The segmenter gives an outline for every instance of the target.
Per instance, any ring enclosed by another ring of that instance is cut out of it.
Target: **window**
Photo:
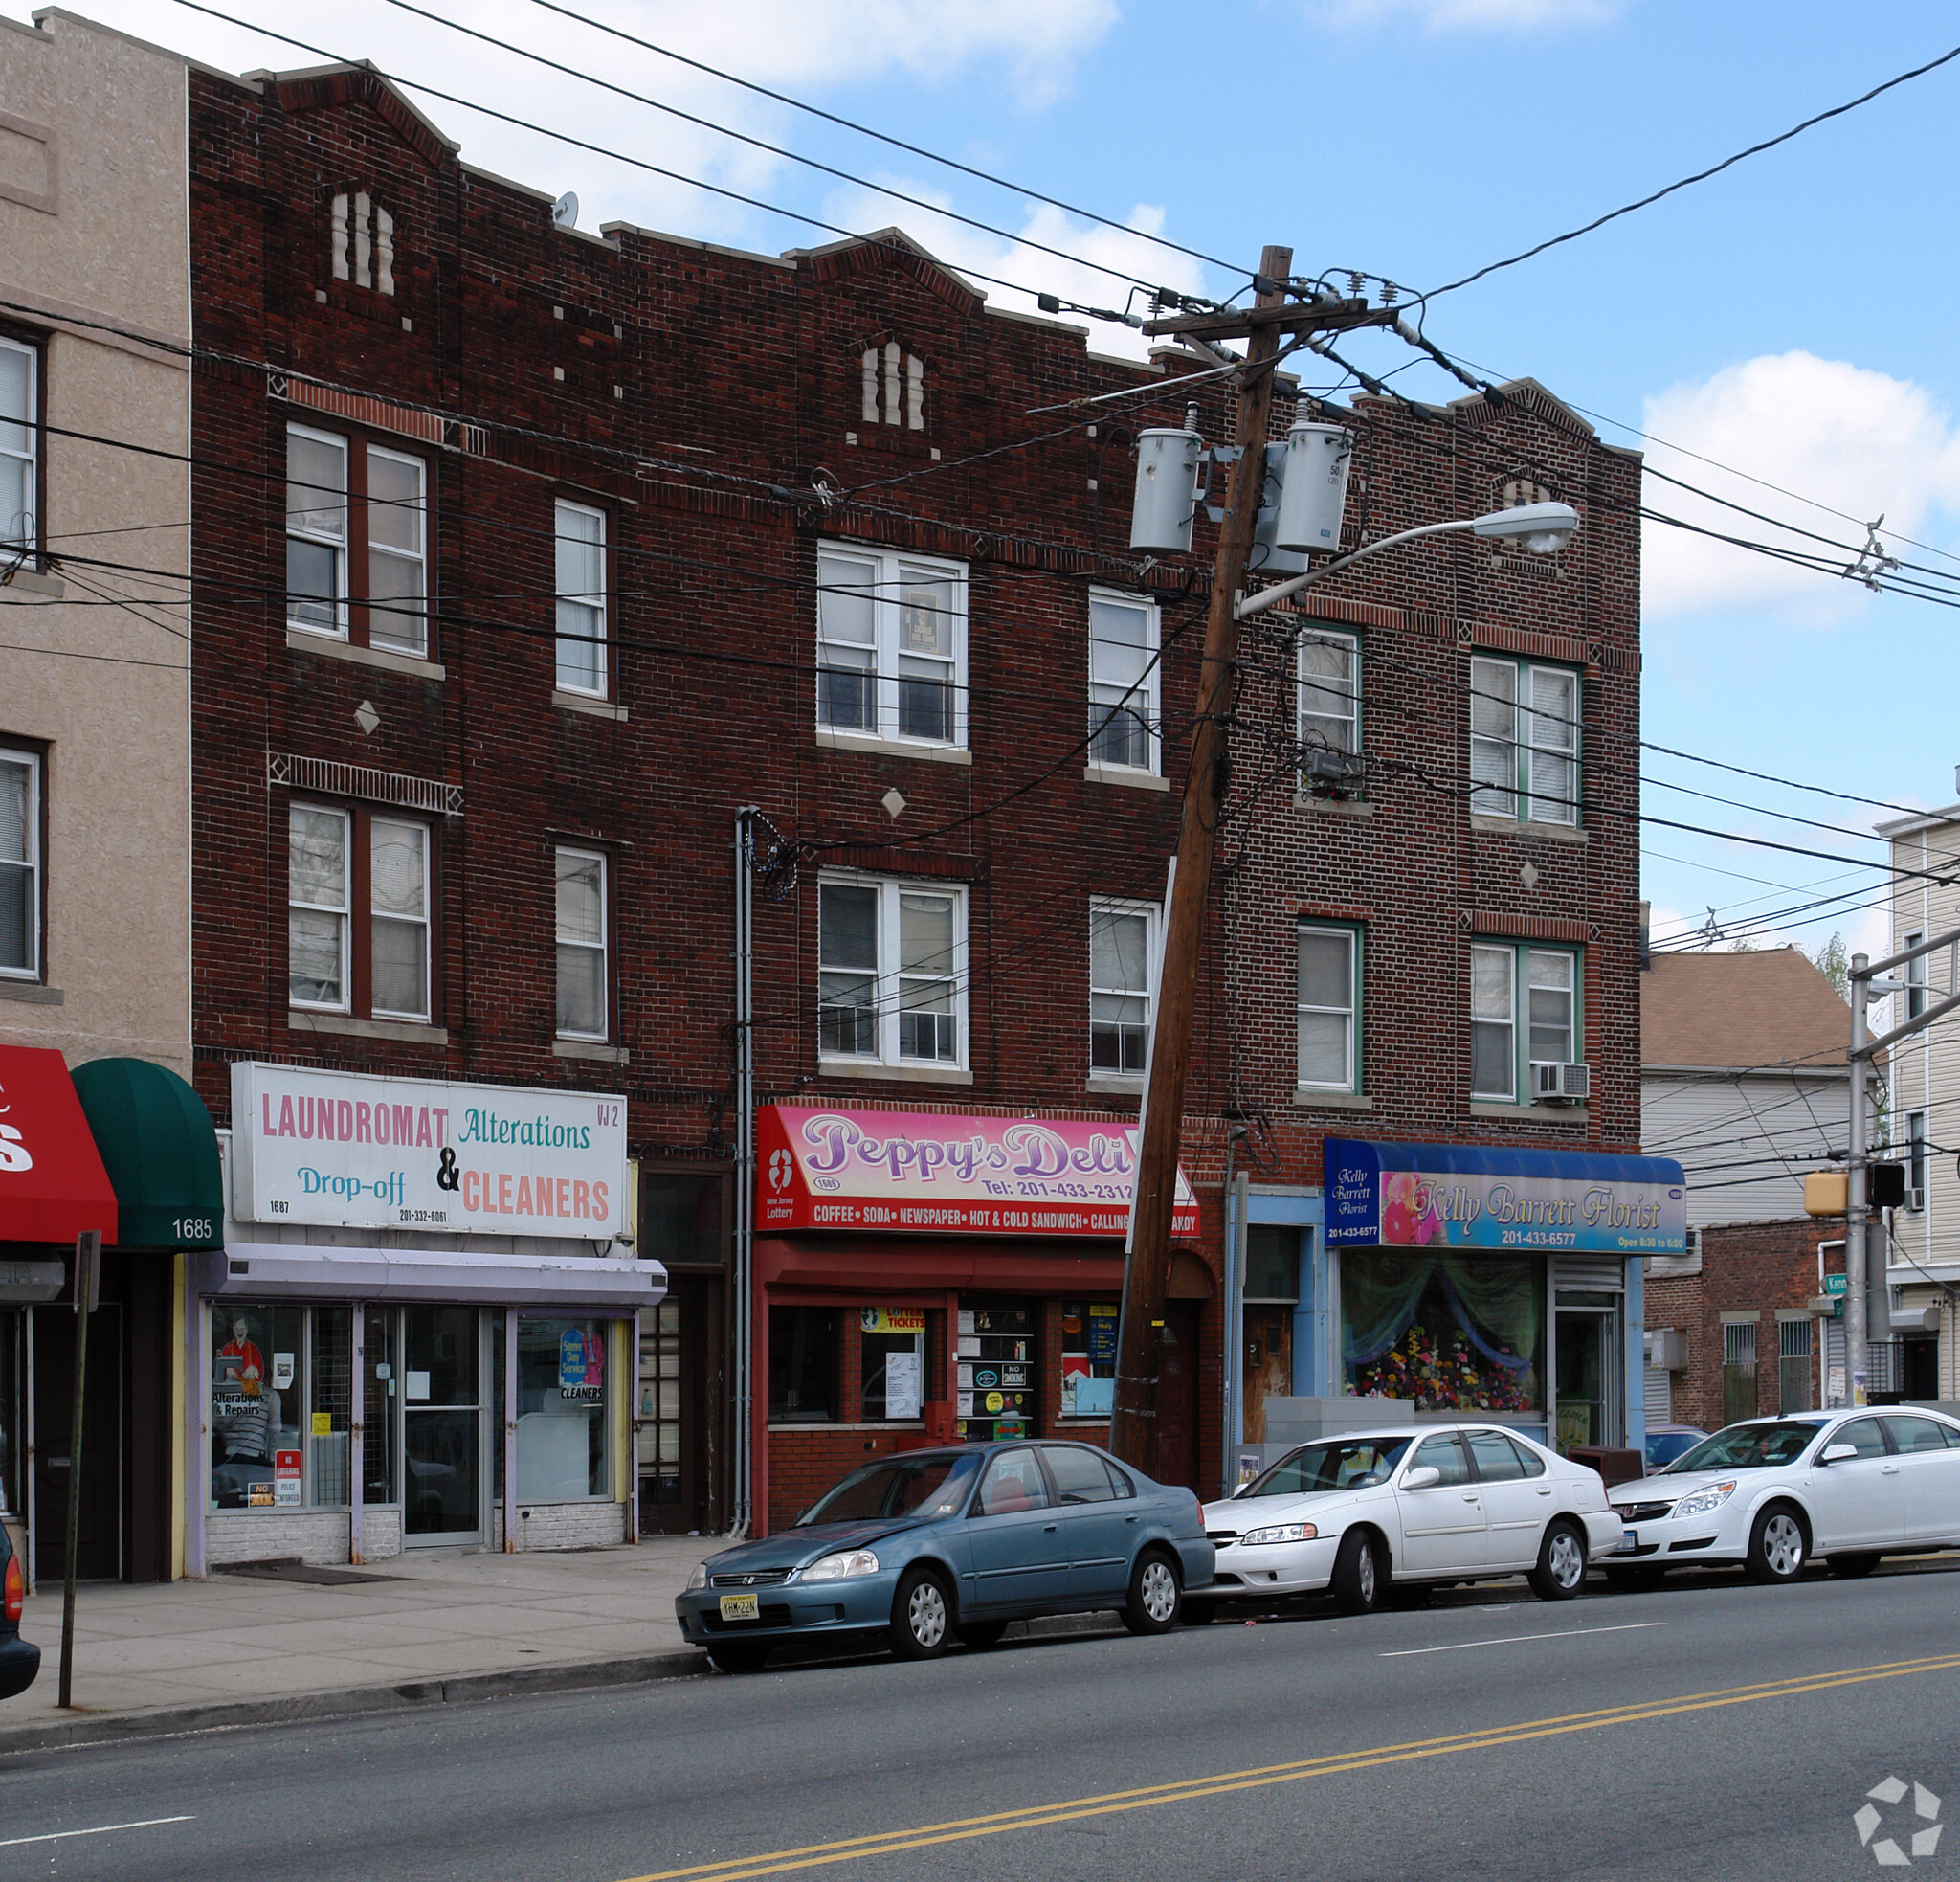
[[[0,548],[37,548],[40,538],[38,514],[39,353],[33,346],[0,337]]]
[[[1813,1324],[1809,1317],[1779,1322],[1778,1412],[1785,1415],[1813,1409]]]
[[[41,970],[40,761],[36,755],[15,750],[0,749],[0,976],[38,980]]]
[[[1061,1506],[1112,1502],[1123,1498],[1128,1491],[1119,1490],[1114,1475],[1095,1451],[1071,1445],[1042,1445],[1042,1454]]]
[[[768,1311],[768,1418],[773,1423],[833,1422],[838,1419],[838,1327],[835,1310],[806,1307],[771,1307]]]
[[[351,1314],[346,1306],[301,1306],[219,1300],[211,1309],[210,1432],[210,1506],[213,1511],[345,1507],[350,1500]]]
[[[1570,826],[1578,821],[1580,676],[1570,669],[1483,658],[1472,658],[1470,705],[1472,813]]]
[[[1471,948],[1472,1098],[1514,1103],[1530,1095],[1528,1065],[1538,1063],[1572,1063],[1580,1038],[1577,1003],[1578,955],[1573,950],[1519,945],[1478,943]]]
[[[1411,1461],[1411,1469],[1433,1468],[1439,1471],[1438,1488],[1459,1487],[1472,1481],[1470,1470],[1460,1439],[1455,1434],[1437,1434],[1422,1441]]]
[[[958,748],[966,744],[966,572],[963,565],[925,562],[898,555],[826,545],[818,555],[817,724],[828,730]]]
[[[598,853],[562,848],[556,852],[557,1034],[569,1038],[602,1042],[609,1037],[610,997],[607,859]]]
[[[1115,594],[1092,592],[1089,603],[1089,759],[1092,764],[1156,773],[1159,768],[1158,655],[1160,625],[1156,604]]]
[[[1091,1028],[1090,1075],[1141,1078],[1146,1072],[1151,1022],[1150,974],[1157,911],[1148,906],[1092,903],[1090,941]]]
[[[422,459],[376,445],[296,425],[287,427],[287,621],[293,627],[419,658],[428,656],[427,466]]]
[[[1245,1272],[1241,1290],[1243,1299],[1250,1303],[1295,1305],[1299,1300],[1300,1231],[1290,1227],[1252,1224],[1246,1230]]]
[[[599,510],[561,500],[555,505],[556,561],[556,684],[559,689],[599,697],[608,693],[606,546],[605,517]]]
[[[1354,929],[1302,926],[1299,930],[1297,995],[1298,1083],[1301,1088],[1350,1092],[1358,1089],[1357,998],[1359,934]]]
[[[819,885],[819,1053],[828,1058],[858,1058],[884,1064],[961,1065],[964,1010],[965,901],[963,890],[891,881],[828,880]]]
[[[924,1389],[925,1318],[924,1310],[860,1309],[859,1354],[860,1412],[863,1420],[918,1420],[922,1415]]]
[[[977,1516],[991,1516],[1047,1508],[1049,1501],[1046,1483],[1033,1448],[1016,1448],[997,1454],[987,1467],[970,1514]]]
[[[1468,1417],[1538,1411],[1544,1407],[1545,1260],[1533,1255],[1447,1250],[1438,1243],[1423,1248],[1343,1249],[1339,1269],[1344,1389],[1351,1396],[1414,1399],[1418,1411],[1453,1411]]]
[[[432,1017],[432,916],[431,833],[427,825],[371,811],[294,803],[289,810],[289,1002],[293,1007],[341,1012],[359,1017],[426,1021]]]
[[[1906,1116],[1908,1207],[1916,1206],[1914,1197],[1923,1195],[1927,1185],[1927,1112],[1922,1109],[1908,1112]]]
[[[1112,1410],[1121,1307],[1117,1302],[1067,1302],[1062,1307],[1060,1367],[1060,1415],[1064,1417],[1108,1417]]]
[[[1908,1020],[1921,1017],[1927,1007],[1927,956],[1921,955],[1905,964],[1904,976],[1906,986],[1904,1018]],[[1925,938],[1923,932],[1912,932],[1904,936],[1902,949],[1908,950],[1921,946]]]
[[[1526,1475],[1522,1453],[1502,1431],[1493,1430],[1474,1430],[1464,1434],[1476,1466],[1479,1478],[1484,1482],[1521,1481]]]
[[[1722,1374],[1723,1420],[1726,1425],[1757,1416],[1757,1325],[1750,1321],[1726,1324],[1722,1327],[1724,1351]]]
[[[1360,751],[1360,657],[1357,638],[1314,628],[1302,635],[1300,649],[1299,708],[1299,740],[1302,746],[1352,753]]]
[[[517,1330],[517,1499],[524,1503],[554,1503],[611,1495],[607,1451],[608,1407],[606,1323],[594,1319],[568,1320],[522,1318]]]

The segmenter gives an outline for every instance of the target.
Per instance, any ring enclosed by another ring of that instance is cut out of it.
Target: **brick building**
[[[785,1520],[837,1470],[947,1423],[971,1436],[1104,1431],[1132,1128],[1212,548],[1141,566],[1125,549],[1134,430],[1179,419],[1192,389],[1214,439],[1231,436],[1217,381],[1174,379],[1200,362],[1173,351],[1147,366],[1099,357],[1079,329],[993,309],[899,232],[776,258],[612,225],[596,235],[556,225],[546,194],[475,171],[413,107],[369,71],[191,78],[198,620],[196,1077],[234,1135],[229,1260],[197,1270],[188,1329],[194,1393],[210,1389],[192,1499],[206,1560],[237,1551],[375,1552],[433,1537],[560,1539]],[[1167,1476],[1214,1485],[1238,1436],[1239,1293],[1254,1259],[1289,1329],[1320,1314],[1282,1381],[1334,1393],[1382,1381],[1344,1356],[1340,1264],[1321,1234],[1321,1141],[1481,1157],[1538,1216],[1559,1210],[1533,1187],[1653,1176],[1598,1162],[1636,1142],[1632,739],[1637,734],[1636,465],[1528,383],[1442,411],[1370,402],[1355,413],[1351,524],[1370,536],[1546,489],[1577,503],[1586,525],[1547,567],[1486,547],[1430,546],[1364,567],[1250,644],[1227,857],[1200,1007],[1185,1161],[1193,1190],[1171,1279]],[[1474,1293],[1462,1336],[1496,1340],[1501,1414],[1547,1429],[1556,1378],[1591,1436],[1617,1436],[1638,1266],[1620,1257],[1401,1255],[1370,1276],[1394,1340]],[[268,1513],[245,1443],[277,1450],[225,1397],[268,1333],[286,1359],[274,1423],[311,1414],[295,1484]],[[599,1161],[567,1179],[552,1165],[480,1156],[444,1119],[556,1142],[568,1119]],[[1301,787],[1301,741],[1360,753],[1360,795],[1325,799]],[[1589,1105],[1530,1102],[1533,1061],[1592,1067]],[[1249,1237],[1226,1233],[1228,1154],[1256,1176]],[[1135,392],[1102,418],[1030,415],[1078,397]],[[1350,1230],[1352,1288],[1394,1224]],[[615,1131],[637,1194],[606,1186]]]

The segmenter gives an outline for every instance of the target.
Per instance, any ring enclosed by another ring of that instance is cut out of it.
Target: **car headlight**
[[[803,1582],[827,1581],[855,1578],[877,1573],[880,1564],[873,1550],[864,1549],[829,1555],[802,1571],[799,1578]]]
[[[687,1591],[694,1591],[705,1588],[708,1582],[708,1570],[705,1562],[701,1562],[693,1571],[686,1584]]]
[[[1312,1523],[1293,1523],[1254,1529],[1241,1535],[1239,1540],[1241,1546],[1260,1546],[1297,1542],[1317,1538],[1317,1528]]]
[[[1677,1519],[1704,1514],[1718,1508],[1727,1500],[1737,1487],[1736,1482],[1732,1480],[1703,1488],[1686,1495],[1676,1504],[1673,1514]]]

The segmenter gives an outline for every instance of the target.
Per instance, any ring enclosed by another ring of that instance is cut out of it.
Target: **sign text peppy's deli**
[[[255,1221],[337,1226],[605,1239],[628,1232],[626,1107],[624,1098],[328,1072],[261,1064],[234,1066],[234,1212]]]

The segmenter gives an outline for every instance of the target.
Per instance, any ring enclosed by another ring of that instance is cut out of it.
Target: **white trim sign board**
[[[387,1078],[258,1064],[233,1065],[234,1217],[239,1221],[605,1240],[628,1232],[626,1099],[619,1096]]]

